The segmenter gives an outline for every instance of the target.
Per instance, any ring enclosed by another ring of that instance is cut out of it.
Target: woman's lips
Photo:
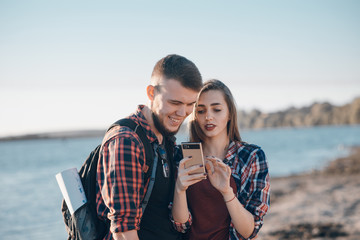
[[[212,131],[216,126],[213,124],[207,124],[206,123],[205,128],[207,131]]]

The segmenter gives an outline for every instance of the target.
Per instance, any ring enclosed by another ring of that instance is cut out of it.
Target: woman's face
[[[218,90],[210,90],[201,94],[199,98],[198,105],[196,109],[196,118],[199,125],[206,137],[211,138],[217,137],[219,136],[223,136],[227,137],[227,125],[229,118],[229,113],[228,106],[225,100],[224,96],[222,92]]]

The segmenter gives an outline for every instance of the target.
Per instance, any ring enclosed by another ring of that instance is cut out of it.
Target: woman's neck
[[[213,156],[217,157],[221,159],[224,159],[226,155],[228,149],[229,143],[229,139],[227,135],[225,136],[214,138],[206,138],[203,144],[203,148],[204,156]]]

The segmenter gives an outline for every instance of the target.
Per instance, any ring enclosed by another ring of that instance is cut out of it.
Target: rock
[[[238,116],[239,125],[241,129],[263,128],[286,127],[302,127],[326,125],[339,125],[360,124],[360,96],[350,103],[343,106],[335,106],[327,102],[323,103],[315,103],[309,106],[298,108],[292,107],[284,111],[280,111],[271,113],[263,113],[258,110],[253,110],[248,113],[244,111],[239,111]]]
[[[316,223],[318,224],[310,223],[301,223],[297,224],[291,225],[284,229],[270,233],[271,236],[277,237],[277,239],[292,239],[290,240],[299,239],[307,239],[320,238],[333,239],[339,237],[344,237],[349,235],[345,232],[343,228],[344,228],[342,224],[326,223]]]

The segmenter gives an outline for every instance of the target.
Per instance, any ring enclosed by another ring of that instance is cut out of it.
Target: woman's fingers
[[[214,167],[219,167],[225,170],[225,168],[226,170],[228,166],[224,163],[220,159],[213,156],[207,156],[206,159],[207,160],[212,163]]]
[[[188,156],[190,157],[186,157],[181,160],[179,164],[179,168],[185,168],[185,164],[192,159],[192,156]]]
[[[181,180],[186,180],[201,179],[199,178],[203,179],[206,178],[206,173],[202,171],[200,172],[194,172],[200,168],[198,167],[192,166],[191,168],[183,170],[183,171],[178,173],[178,178],[183,179]]]
[[[221,159],[220,161],[220,159],[213,156],[206,156],[206,160],[207,160],[213,163],[214,166],[218,166],[216,165],[223,163]]]
[[[177,179],[177,185],[181,186],[180,187],[180,189],[185,190],[190,186],[204,179],[206,179],[206,173],[198,173],[196,174],[190,174],[192,175],[187,174],[179,175]]]
[[[191,161],[192,157],[186,157],[180,161],[178,171],[177,183],[179,186],[181,190],[185,190],[190,186],[204,179],[206,179],[206,175],[207,175],[204,170],[204,166],[201,164],[194,165],[189,167],[185,168],[186,163],[190,161]]]
[[[213,175],[215,173],[222,175],[226,176],[228,178],[231,174],[231,168],[226,164],[218,158],[211,156],[207,156],[206,159],[206,168],[209,174],[209,175]]]
[[[210,161],[206,161],[206,164],[205,164],[207,172],[211,174],[215,173],[214,172],[214,166],[212,162]]]
[[[203,172],[204,166],[201,164],[194,165],[189,167],[185,168],[186,163],[190,161],[193,158],[191,157],[186,157],[180,161],[178,171],[178,175],[188,175],[193,174],[197,172]]]
[[[193,174],[185,176],[183,179],[186,181],[191,182],[197,180],[201,180],[206,179],[207,174],[205,173],[196,173],[198,174]]]
[[[190,181],[188,181],[188,186],[190,186],[203,180],[206,179],[206,176],[203,177],[199,179],[195,179]]]

